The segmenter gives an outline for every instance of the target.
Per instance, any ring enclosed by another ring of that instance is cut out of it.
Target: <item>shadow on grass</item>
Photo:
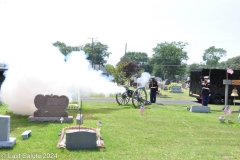
[[[165,105],[162,103],[156,103],[154,104],[161,105]]]
[[[212,110],[211,108],[210,113],[215,112],[223,112],[224,114],[224,111],[220,109],[219,110],[213,109]]]
[[[88,149],[84,149],[74,150],[69,150],[66,148],[64,149],[63,150],[62,148],[61,153],[68,152],[79,152],[83,153],[92,152],[100,152],[100,150],[104,150],[104,148]]]
[[[165,95],[161,95],[156,97],[160,98],[172,98],[172,97]]]

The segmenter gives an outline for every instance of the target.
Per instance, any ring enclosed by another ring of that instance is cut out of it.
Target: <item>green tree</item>
[[[236,56],[238,57],[234,57],[229,59],[230,63],[230,65],[228,67],[232,69],[239,70],[240,70],[240,62],[239,64],[240,60],[240,56]]]
[[[95,42],[92,44],[93,43],[88,43],[83,46],[82,49],[85,53],[89,55],[87,59],[92,61],[95,64],[103,65],[103,66],[105,65],[107,61],[106,58],[108,58],[111,53],[112,52],[108,52],[108,46],[104,44],[103,44],[100,42]]]
[[[149,64],[149,58],[147,54],[143,52],[128,52],[122,57],[121,57],[120,61],[134,61],[138,63],[141,68],[144,72],[148,72],[150,73],[152,72],[152,68]]]
[[[215,48],[215,46],[212,46],[208,48],[208,50],[207,48],[203,54],[203,61],[205,61],[207,66],[207,67],[212,68],[216,68],[216,65],[217,67],[219,60],[222,58],[220,57],[226,56],[226,51],[222,48]]]
[[[66,57],[67,55],[73,51],[80,51],[80,47],[76,47],[75,45],[75,47],[69,46],[68,47],[65,43],[58,41],[54,43],[53,42],[53,46],[57,47],[62,54]]]
[[[189,74],[191,69],[204,68],[206,68],[206,65],[203,63],[193,63],[189,65],[188,64],[186,71],[187,74]]]
[[[114,66],[110,64],[106,64],[104,67],[106,70],[108,74],[113,75],[115,70]]]
[[[223,62],[219,62],[217,65],[217,68],[220,69],[226,69],[229,65],[230,67],[229,61],[221,61]]]
[[[146,53],[142,52],[128,52],[119,60],[124,61],[128,61],[143,62],[147,62],[148,60],[148,55]]]
[[[138,63],[133,61],[129,61],[127,62],[126,63],[126,64],[123,68],[123,72],[127,73],[126,74],[126,78],[130,79],[132,75],[133,76],[134,74],[138,74],[138,72],[142,69],[140,68]]]
[[[240,68],[240,62],[239,64],[240,60],[240,56],[235,56],[237,57],[230,58],[226,61],[222,62],[223,63],[226,65],[222,67],[222,69],[226,69],[228,67],[232,69],[239,70]]]
[[[126,79],[126,74],[123,70],[123,68],[129,63],[122,61],[122,62],[120,61],[116,66],[112,75],[114,77],[114,81],[118,84],[123,84]]]
[[[187,66],[185,61],[188,60],[188,56],[186,51],[184,51],[184,49],[187,45],[187,43],[181,42],[173,42],[169,43],[167,42],[163,42],[165,43],[156,44],[158,45],[154,48],[153,49],[154,53],[151,59],[151,63],[153,64],[153,71],[155,74],[155,76],[159,76],[155,73],[161,74],[164,79],[167,77],[170,78],[175,78],[176,75],[182,75],[185,73],[186,67]]]

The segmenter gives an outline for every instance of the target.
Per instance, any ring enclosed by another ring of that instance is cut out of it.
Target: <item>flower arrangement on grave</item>
[[[219,120],[222,124],[223,123],[225,122],[225,118],[222,114],[219,118]]]

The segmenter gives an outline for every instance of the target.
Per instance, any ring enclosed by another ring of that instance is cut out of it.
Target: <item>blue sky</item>
[[[202,57],[204,50],[212,46],[225,49],[227,52],[227,56],[222,58],[221,61],[240,55],[240,10],[240,0],[130,0],[115,1],[111,0],[51,0],[0,0],[0,52],[0,59],[4,57],[2,46],[9,46],[14,48],[15,44],[29,45],[29,43],[38,43],[40,48],[42,43],[52,43],[56,41],[61,41],[69,45],[80,45],[91,42],[90,37],[94,37],[96,41],[99,41],[109,46],[109,51],[112,52],[108,60],[108,63],[115,65],[124,54],[125,50],[125,45],[127,42],[127,51],[146,52],[151,57],[153,53],[152,50],[157,44],[162,42],[181,41],[189,43],[186,49],[189,57],[188,64],[195,62],[203,62]]]

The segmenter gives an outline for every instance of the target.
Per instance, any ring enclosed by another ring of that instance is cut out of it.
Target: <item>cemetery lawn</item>
[[[189,94],[189,90],[187,90],[183,88],[183,90],[182,88],[183,93],[172,93],[167,90],[160,90],[158,91],[162,94],[156,98],[159,100],[161,99],[170,100],[168,99],[177,100],[191,100],[195,101],[197,99],[193,97],[190,97]],[[106,96],[103,94],[93,94],[89,97],[96,98],[106,98]],[[115,94],[111,94],[107,97],[109,98],[116,98],[116,95]],[[149,101],[149,90],[145,90],[147,91],[148,99]],[[130,89],[134,91],[137,90],[132,87]]]
[[[193,113],[186,110],[187,105],[180,105],[176,104],[162,105],[153,104],[146,107],[143,115],[139,114],[139,109],[134,109],[131,103],[125,106],[119,106],[114,102],[83,102],[83,110],[82,112],[84,117],[83,126],[93,127],[96,128],[97,121],[101,120],[103,124],[101,128],[101,134],[103,137],[106,148],[102,149],[71,151],[64,149],[55,148],[59,139],[58,134],[63,127],[75,126],[76,122],[63,124],[50,122],[28,122],[28,116],[24,116],[13,114],[7,109],[7,105],[0,106],[0,115],[11,115],[11,126],[10,137],[17,137],[16,145],[11,149],[4,149],[0,148],[0,156],[21,156],[17,159],[23,159],[28,156],[41,156],[45,153],[53,156],[52,159],[93,160],[107,159],[108,160],[153,160],[164,159],[168,160],[179,159],[183,160],[192,159],[206,160],[211,159],[240,159],[240,153],[239,146],[240,142],[239,135],[240,125],[237,120],[238,113],[233,113],[227,116],[225,123],[219,123],[218,117],[225,114],[221,111],[222,105],[210,105],[211,109],[211,113]],[[32,135],[26,140],[21,139],[21,133],[28,129],[32,130]],[[78,111],[70,110],[68,114],[75,117]],[[232,110],[237,110],[240,106],[230,106]],[[232,123],[228,123],[229,119]]]

